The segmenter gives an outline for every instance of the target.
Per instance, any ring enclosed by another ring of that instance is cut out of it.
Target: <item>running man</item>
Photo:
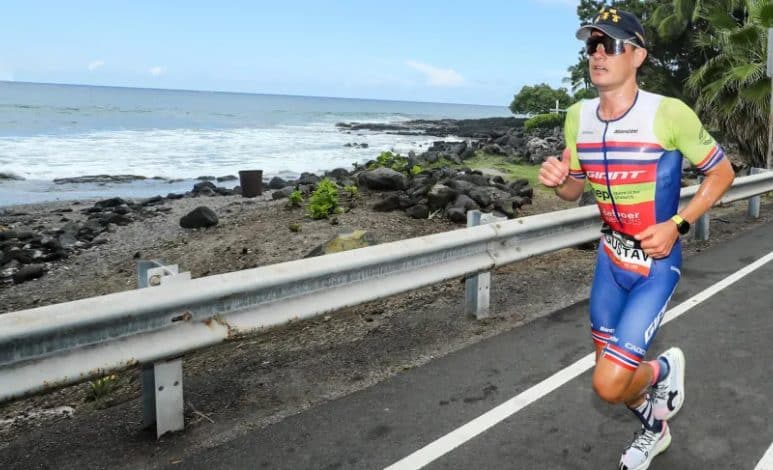
[[[599,94],[599,98],[579,102],[567,110],[565,126],[566,149],[561,160],[551,156],[544,162],[539,173],[539,181],[565,200],[575,201],[582,195],[587,180],[594,194],[604,223],[590,297],[591,336],[596,348],[596,364],[593,374],[593,388],[598,396],[609,403],[624,403],[643,424],[621,456],[619,469],[642,470],[648,468],[653,458],[670,446],[671,436],[667,423],[683,406],[685,395],[684,377],[685,359],[680,348],[672,347],[652,361],[643,361],[681,275],[681,247],[679,237],[687,233],[692,223],[713,206],[732,183],[734,173],[721,148],[706,131],[693,111],[681,101],[640,90],[637,85],[637,70],[647,58],[645,33],[638,19],[630,13],[607,6],[594,20],[577,31],[577,38],[586,42],[591,79]],[[685,208],[678,211],[683,156],[706,176],[699,190]]]

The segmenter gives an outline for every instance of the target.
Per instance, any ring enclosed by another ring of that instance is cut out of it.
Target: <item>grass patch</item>
[[[87,400],[94,401],[107,397],[118,385],[118,378],[116,374],[111,374],[89,382],[90,386],[89,392],[87,396]]]
[[[465,164],[471,168],[477,170],[491,169],[499,171],[505,174],[504,178],[508,181],[518,179],[527,179],[533,187],[539,184],[538,177],[540,165],[513,163],[506,161],[506,157],[485,153],[481,151],[477,151],[474,157],[465,161]]]
[[[429,165],[429,168],[437,168],[446,167],[455,168],[468,167],[474,170],[495,170],[503,174],[503,178],[508,181],[519,179],[527,179],[533,188],[549,191],[549,189],[541,185],[538,180],[540,165],[536,165],[520,163],[514,163],[507,161],[507,157],[499,155],[489,154],[480,150],[475,152],[475,156],[464,161],[462,165],[444,159]]]

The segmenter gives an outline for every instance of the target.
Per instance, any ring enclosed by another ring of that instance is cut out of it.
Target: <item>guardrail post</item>
[[[151,364],[142,364],[142,387],[143,421],[146,427],[156,426],[157,439],[167,432],[179,431],[184,429],[184,412],[182,358],[176,358],[170,360],[158,361]],[[189,272],[179,273],[178,265],[166,265],[157,261],[138,261],[138,287],[143,288],[184,281],[191,278]]]
[[[695,240],[700,241],[705,241],[709,239],[709,213],[707,212],[696,221],[695,226],[694,236]],[[704,176],[700,175],[698,178],[698,183],[700,184],[704,181]]]
[[[490,289],[490,272],[485,272],[467,277],[465,281],[465,313],[469,315],[474,315],[478,319],[488,318],[489,314],[490,297],[489,293]],[[482,213],[477,210],[471,210],[467,212],[467,227],[480,226]]]
[[[747,213],[749,217],[755,219],[760,217],[760,212],[761,196],[753,196],[753,197],[749,199],[748,209]],[[750,168],[749,174],[752,175],[758,174],[767,170],[759,168]]]
[[[490,295],[490,284],[491,272],[486,272],[470,276],[465,279],[465,313],[469,315],[474,315],[478,320],[489,317]],[[467,226],[471,227],[494,222],[501,220],[507,220],[506,217],[497,217],[490,214],[484,214],[477,210],[471,210],[467,212]]]

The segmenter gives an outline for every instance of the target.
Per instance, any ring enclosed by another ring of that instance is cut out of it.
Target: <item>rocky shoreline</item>
[[[412,121],[399,125],[406,132],[424,131],[438,134],[471,136],[477,140],[438,141],[421,153],[411,152],[406,156],[395,155],[388,152],[351,170],[337,168],[320,175],[305,172],[293,181],[275,176],[265,183],[272,200],[287,199],[296,191],[305,199],[312,195],[323,178],[333,181],[339,190],[354,187],[356,191],[343,201],[339,210],[348,211],[355,207],[360,194],[380,193],[380,199],[369,206],[376,212],[404,211],[412,219],[427,219],[438,215],[458,224],[465,224],[469,210],[481,210],[501,217],[514,218],[524,205],[531,204],[535,192],[526,179],[507,181],[500,175],[493,175],[465,167],[465,163],[481,151],[501,158],[508,163],[538,164],[548,155],[556,153],[564,144],[559,128],[528,133],[518,126],[522,122],[514,118],[474,120]],[[87,207],[79,201],[73,202],[73,207],[51,210],[59,218],[46,224],[24,222],[25,212],[14,208],[0,209],[0,283],[20,284],[44,276],[53,264],[76,253],[105,243],[118,227],[155,218],[172,210],[166,203],[184,198],[201,200],[199,204],[179,219],[179,225],[187,230],[217,226],[218,217],[206,201],[214,196],[241,196],[241,187],[227,188],[215,184],[237,180],[236,176],[202,176],[190,191],[136,200],[116,197],[99,200]],[[147,179],[136,175],[90,175],[81,177],[55,179],[54,184],[88,184],[127,183]],[[361,124],[370,130],[377,125]],[[71,217],[77,211],[79,218]]]

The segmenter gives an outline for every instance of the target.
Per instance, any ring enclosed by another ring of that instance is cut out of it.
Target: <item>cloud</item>
[[[105,63],[103,60],[96,60],[89,63],[88,68],[89,71],[93,71],[98,69],[102,67]]]
[[[452,69],[444,69],[427,64],[415,61],[406,61],[406,65],[416,70],[425,75],[427,83],[432,86],[448,86],[450,87],[462,85],[466,80],[457,72]]]
[[[157,77],[165,73],[165,68],[160,66],[154,66],[149,69],[148,72],[152,75]]]

